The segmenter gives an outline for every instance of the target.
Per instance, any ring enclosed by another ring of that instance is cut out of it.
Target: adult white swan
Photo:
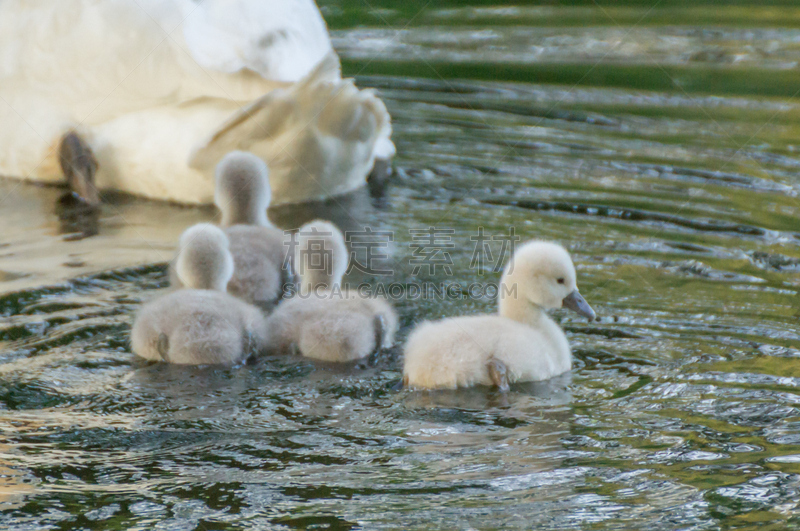
[[[313,0],[0,0],[0,175],[54,183],[73,173],[86,180],[95,176],[97,186],[180,203],[211,203],[214,195],[213,168],[230,150],[243,149],[256,154],[268,163],[274,204],[299,202],[343,194],[362,186],[376,162],[390,158],[394,154],[389,116],[382,102],[370,90],[357,90],[351,80],[342,80],[337,56],[331,46],[326,26]]]

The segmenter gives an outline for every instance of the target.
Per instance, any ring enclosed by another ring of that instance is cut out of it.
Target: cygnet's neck
[[[227,292],[227,282],[223,280],[215,280],[203,286],[200,286],[195,289],[203,289],[222,292],[224,293]]]
[[[525,276],[520,277],[520,273],[515,271],[509,266],[504,273],[501,279],[498,297],[498,311],[499,315],[529,326],[537,326],[543,318],[547,319],[545,308],[531,301],[526,295],[528,291],[525,284]]]
[[[207,290],[226,292],[228,283],[232,274],[233,268],[232,260],[225,259],[225,265],[220,265],[225,271],[218,271],[212,268],[206,267],[199,267],[184,263],[179,256],[177,267],[177,273],[179,278],[185,287],[190,289]]]
[[[266,209],[259,208],[254,205],[248,205],[243,208],[233,208],[230,206],[223,211],[222,226],[227,227],[238,224],[262,226],[271,226],[266,214]]]
[[[300,283],[300,290],[302,294],[322,292],[330,292],[341,287],[341,275],[338,279],[333,275],[324,271],[307,271],[302,276]]]
[[[540,306],[535,304],[528,300],[516,289],[513,283],[507,284],[501,284],[501,291],[499,297],[498,312],[500,316],[510,319],[529,326],[536,326],[542,319],[547,317],[545,310]]]

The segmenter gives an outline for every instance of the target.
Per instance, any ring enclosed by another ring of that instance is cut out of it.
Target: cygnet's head
[[[331,223],[326,221],[316,220],[302,226],[299,230],[297,236],[297,246],[295,250],[295,269],[300,278],[301,291],[306,293],[319,289],[331,289],[340,283],[346,271],[349,257],[344,237],[339,229]]]
[[[234,151],[227,154],[217,165],[215,173],[215,203],[222,213],[222,225],[227,227],[235,224],[268,225],[266,212],[271,200],[271,190],[269,181],[267,164],[257,156],[251,153],[242,151]]]
[[[180,237],[176,271],[181,282],[185,287],[195,289],[210,289],[222,291],[226,291],[226,287],[234,272],[234,265],[233,258],[229,250],[229,240],[223,231],[214,225],[206,223],[202,223],[193,226],[186,230]]]
[[[540,241],[530,241],[518,247],[506,267],[503,277],[506,293],[501,289],[501,301],[522,300],[543,308],[568,308],[590,319],[595,319],[595,312],[580,294],[577,288],[575,268],[567,251],[559,245],[553,243]]]

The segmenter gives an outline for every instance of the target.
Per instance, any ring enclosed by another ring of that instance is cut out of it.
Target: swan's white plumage
[[[357,91],[349,81],[342,81],[325,27],[313,0],[206,0],[202,2],[183,0],[0,0],[0,175],[43,181],[63,179],[55,157],[60,136],[75,128],[90,144],[100,165],[96,180],[99,188],[112,188],[149,197],[188,203],[210,203],[213,196],[213,166],[230,149],[249,149],[273,165],[274,204],[321,198],[350,191],[362,184],[376,157],[392,151],[388,112],[370,91]],[[302,168],[292,167],[291,161],[300,161]],[[290,189],[283,183],[298,181]]]
[[[183,34],[194,58],[204,68],[226,72],[235,72],[248,68],[266,78],[278,81],[295,82],[304,76],[332,49],[325,24],[316,6],[310,1],[240,1],[235,2],[227,1],[184,2],[183,11],[186,15]]]
[[[545,316],[536,328],[499,316],[474,316],[448,319],[437,322],[427,322],[417,327],[409,338],[405,348],[404,376],[407,376],[409,386],[417,388],[441,388],[452,389],[477,385],[494,385],[487,370],[487,363],[494,358],[504,363],[508,369],[508,382],[546,380],[571,369],[571,353],[566,339],[556,324]]]
[[[489,370],[489,362],[494,360],[502,363],[506,369],[508,383],[545,380],[570,370],[572,357],[568,341],[560,327],[545,313],[545,309],[561,307],[564,299],[577,291],[574,266],[567,252],[560,246],[546,242],[531,241],[519,247],[507,266],[501,281],[499,308],[499,315],[488,315],[450,318],[435,322],[425,322],[416,327],[410,336],[404,350],[404,382],[412,388],[434,389],[438,388],[451,389],[476,385],[490,385],[494,383]],[[587,303],[585,307],[593,315]]]

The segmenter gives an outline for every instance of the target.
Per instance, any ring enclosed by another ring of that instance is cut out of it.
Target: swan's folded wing
[[[274,136],[286,120],[290,119],[293,107],[291,101],[285,98],[285,90],[278,89],[245,106],[230,118],[205,141],[198,146],[190,155],[189,166],[202,171],[211,171],[225,154],[238,149],[247,150],[252,143],[262,139]]]
[[[237,149],[248,150],[252,144],[262,140],[276,137],[295,120],[301,119],[297,114],[298,94],[305,94],[311,91],[311,87],[322,82],[334,82],[341,79],[340,63],[337,55],[332,51],[323,57],[310,73],[296,84],[286,89],[276,89],[246,105],[231,117],[191,154],[189,163],[191,167],[202,170],[213,168],[222,157],[229,152]]]
[[[312,129],[322,136],[336,138],[341,142],[369,143],[373,145],[372,151],[380,152],[387,143],[392,147],[389,157],[394,154],[390,139],[391,131],[390,118],[384,105],[371,90],[358,90],[351,80],[342,80],[339,60],[335,52],[329,52],[304,79],[287,88],[276,89],[240,109],[224,123],[193,151],[189,163],[191,167],[202,170],[212,168],[224,155],[233,150],[250,150],[253,145],[263,141],[275,140],[279,137],[291,140],[301,137]]]
[[[266,161],[269,167],[274,204],[299,202],[329,197],[349,192],[365,184],[367,175],[373,167],[376,157],[390,157],[395,149],[389,138],[391,131],[390,117],[384,104],[370,89],[359,90],[351,79],[340,79],[338,57],[331,51],[307,77],[288,87],[274,90],[238,111],[191,152],[188,165],[209,175],[217,163],[226,153],[238,149],[252,152]]]

